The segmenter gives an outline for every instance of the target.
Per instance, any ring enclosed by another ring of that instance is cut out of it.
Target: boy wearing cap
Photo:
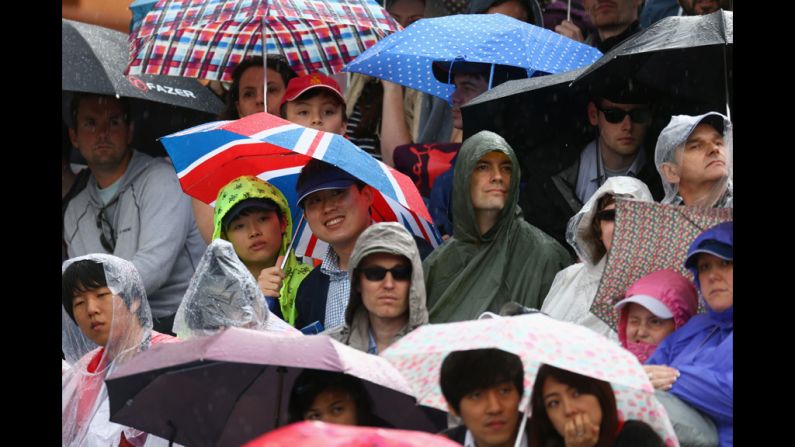
[[[710,418],[705,423],[709,426],[713,421],[717,428],[718,446],[724,447],[733,445],[733,222],[725,222],[705,230],[694,241],[689,248],[685,266],[693,274],[695,285],[703,299],[706,313],[696,315],[664,340],[649,359],[644,367],[653,386],[660,391],[654,394],[666,408],[682,445],[688,445],[679,428],[679,424],[694,425],[699,419],[699,414],[691,411],[692,407]],[[707,434],[710,430],[699,429],[697,433]]]
[[[670,123],[661,131],[655,150],[655,162],[662,179],[666,194],[661,203],[680,205],[710,207],[733,207],[732,164],[732,139],[731,122],[722,114],[715,112],[697,116],[677,115],[672,117]]]
[[[321,73],[314,73],[294,78],[289,81],[286,91],[281,101],[280,111],[281,117],[299,125],[327,132],[344,135],[347,127],[347,120],[344,96],[342,94],[339,84],[332,78]]]
[[[312,159],[301,171],[296,186],[299,206],[303,209],[304,216],[314,235],[320,240],[329,244],[329,250],[322,264],[308,275],[299,287],[296,299],[297,318],[295,326],[300,329],[318,320],[327,330],[344,324],[344,315],[350,294],[350,283],[348,273],[348,263],[358,237],[372,222],[370,209],[376,193],[372,188],[343,170],[320,160]],[[427,242],[415,237],[422,258],[430,252],[431,248]]]
[[[232,243],[236,254],[257,281],[260,289],[265,297],[279,299],[279,305],[273,312],[292,325],[295,321],[295,299],[299,284],[311,270],[309,266],[298,262],[293,252],[287,252],[292,234],[292,224],[289,206],[285,197],[276,187],[254,176],[242,176],[232,181],[220,190],[216,201],[213,240],[221,238]],[[279,268],[284,256],[288,256],[284,269]]]

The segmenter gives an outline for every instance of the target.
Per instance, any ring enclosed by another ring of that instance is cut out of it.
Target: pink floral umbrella
[[[242,447],[291,447],[295,446],[310,447],[455,447],[460,445],[442,436],[410,430],[400,430],[369,427],[347,426],[325,423],[317,421],[305,421],[284,427],[257,438],[247,443]]]
[[[665,441],[667,446],[679,446],[677,439],[664,407],[654,398],[654,391],[647,375],[635,356],[607,338],[579,325],[555,320],[542,314],[532,314],[519,316],[421,326],[384,351],[382,355],[400,371],[410,384],[419,403],[441,409],[448,408],[439,385],[441,363],[450,352],[475,349],[496,348],[518,355],[523,362],[525,394],[520,403],[521,410],[526,408],[537,372],[541,364],[547,364],[609,382],[615,393],[620,420],[641,420],[649,424]]]

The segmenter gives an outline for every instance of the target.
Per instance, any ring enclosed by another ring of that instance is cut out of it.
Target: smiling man
[[[655,151],[655,161],[667,194],[661,203],[708,207],[733,207],[732,161],[733,157],[731,123],[725,115],[715,112],[697,116],[677,115],[672,117],[670,122],[663,130],[659,136]]]
[[[425,260],[424,265],[430,319],[432,323],[437,323],[475,319],[484,311],[498,312],[504,303],[513,301],[527,307],[539,309],[556,273],[569,264],[569,256],[560,244],[537,228],[526,222],[517,203],[521,171],[515,153],[503,138],[491,131],[482,131],[467,139],[463,144],[454,170],[453,197],[454,234]]]
[[[357,239],[372,223],[370,208],[377,193],[373,188],[341,169],[319,160],[313,159],[301,170],[296,187],[299,205],[303,210],[305,220],[316,237],[329,245],[329,250],[320,267],[314,269],[304,280],[298,290],[296,301],[297,314],[295,326],[299,329],[318,321],[328,330],[345,324],[344,316],[350,295],[349,262]],[[424,240],[414,237],[422,256],[426,255],[433,249]]]
[[[522,362],[518,356],[498,349],[478,349],[451,352],[443,361],[440,374],[440,385],[450,413],[461,418],[463,425],[446,430],[440,434],[465,446],[490,447],[509,447],[514,445],[522,416],[517,407],[524,391],[524,372]],[[520,446],[527,447],[526,437],[520,441]]]
[[[87,94],[75,94],[71,104],[71,124],[69,135],[72,143],[86,160],[91,173],[86,187],[70,201],[64,216],[64,238],[69,258],[94,253],[109,253],[132,262],[144,281],[154,319],[154,330],[165,333],[170,333],[176,311],[196,266],[206,247],[196,225],[188,196],[183,193],[172,165],[162,158],[150,156],[129,147],[134,133],[127,99]]]
[[[420,255],[414,239],[401,224],[394,222],[384,222],[371,225],[359,236],[349,262],[350,296],[345,315],[345,325],[329,331],[327,335],[347,345],[371,354],[378,354],[409,332],[428,321],[428,316],[425,304],[425,286]]]

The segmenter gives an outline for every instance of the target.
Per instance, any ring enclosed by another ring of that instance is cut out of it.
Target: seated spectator
[[[339,85],[334,79],[321,73],[312,73],[294,78],[288,83],[286,92],[281,100],[280,114],[282,118],[303,126],[340,135],[345,135],[347,124],[347,120],[345,100]]]
[[[711,112],[698,116],[674,115],[670,122],[660,133],[655,150],[655,163],[662,178],[665,191],[664,204],[707,207],[733,207],[733,186],[732,179],[733,167],[732,126],[728,118],[718,112]]]
[[[475,319],[484,311],[498,312],[503,304],[510,301],[533,308],[540,308],[555,274],[570,263],[569,254],[553,239],[525,221],[517,202],[521,171],[516,155],[502,137],[490,131],[481,131],[463,144],[454,173],[453,207],[455,234],[432,253],[424,262],[427,295],[430,321],[435,323]]]
[[[676,330],[663,341],[648,360],[645,367],[653,386],[658,390],[657,397],[666,408],[681,442],[685,437],[681,429],[680,420],[686,425],[693,425],[694,421],[703,422],[710,427],[712,422],[717,427],[718,445],[724,447],[733,445],[733,222],[726,222],[712,227],[701,233],[690,246],[684,266],[694,274],[694,282],[704,302],[707,313],[696,315],[682,327]],[[700,428],[694,431],[699,435],[708,436],[708,428]],[[702,412],[709,418],[703,421]]]
[[[440,386],[448,407],[450,414],[462,418],[463,424],[439,433],[465,446],[514,446],[523,414],[518,410],[519,402],[524,392],[524,369],[520,358],[514,354],[497,349],[478,349],[451,352],[443,361],[440,374]],[[526,431],[519,446],[540,445],[527,443]]]
[[[602,320],[591,312],[590,308],[598,290],[612,243],[616,202],[618,198],[652,201],[652,196],[645,184],[640,180],[630,177],[613,177],[608,179],[591,197],[578,213],[569,220],[566,239],[581,261],[568,267],[557,274],[544,301],[541,311],[556,319],[581,325],[614,340],[618,339],[616,332]]]
[[[327,335],[347,345],[372,354],[378,354],[412,330],[428,321],[428,314],[425,304],[425,287],[420,256],[414,239],[401,224],[394,222],[384,222],[371,225],[359,237],[352,252],[348,267],[350,274],[350,296],[345,315],[345,325],[328,331]]]
[[[230,182],[219,191],[215,208],[213,240],[220,238],[231,242],[237,255],[249,271],[265,297],[278,299],[278,306],[274,305],[269,306],[275,314],[289,323],[294,324],[296,316],[295,303],[298,288],[301,282],[311,272],[311,267],[298,261],[293,251],[288,252],[293,232],[291,212],[287,200],[278,188],[254,176],[242,176]],[[286,256],[287,260],[283,270],[280,266]]]
[[[146,433],[110,422],[107,388],[104,383],[105,378],[139,352],[159,343],[177,341],[172,337],[152,330],[152,317],[142,279],[132,263],[112,255],[94,254],[68,260],[63,265],[62,288],[62,347],[66,363],[73,365],[62,373],[62,446],[102,445],[109,446],[143,445],[147,437]]]
[[[617,439],[624,423],[619,418],[614,392],[611,385],[607,382],[542,363],[538,371],[530,398],[531,416],[529,423],[530,446],[569,447],[611,447]],[[647,430],[641,441],[649,440],[653,441],[661,439],[653,430]]]
[[[366,426],[384,426],[384,421],[374,415],[372,410],[373,406],[372,400],[360,379],[352,376],[337,372],[307,369],[302,372],[296,379],[292,388],[288,405],[289,423],[307,420],[314,420],[343,425]]]
[[[676,329],[683,326],[697,311],[698,301],[695,289],[690,281],[680,274],[671,270],[660,270],[644,276],[631,285],[626,291],[625,298],[616,304],[615,308],[620,311],[618,326],[618,336],[623,347],[632,352],[642,364],[649,358],[659,344]]]

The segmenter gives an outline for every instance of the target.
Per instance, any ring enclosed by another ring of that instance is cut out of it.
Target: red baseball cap
[[[329,76],[319,73],[313,73],[305,75],[301,75],[290,80],[287,86],[285,93],[282,98],[280,105],[294,100],[309,90],[316,88],[324,88],[329,90],[338,96],[342,103],[345,104],[345,100],[340,87],[336,80]]]

